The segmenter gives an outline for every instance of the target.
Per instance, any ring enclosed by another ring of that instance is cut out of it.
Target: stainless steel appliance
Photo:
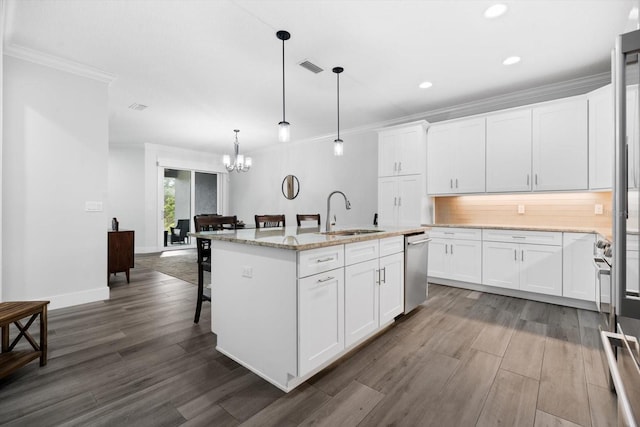
[[[405,297],[404,314],[408,313],[414,309],[420,304],[426,301],[428,293],[427,273],[428,253],[428,244],[431,240],[426,233],[417,233],[405,236]]]
[[[640,299],[638,291],[638,278],[631,273],[637,271],[639,260],[628,255],[628,239],[638,232],[639,221],[638,210],[640,202],[638,197],[640,160],[640,110],[638,85],[640,74],[640,29],[618,36],[612,58],[612,77],[614,92],[614,118],[615,124],[612,251],[610,255],[611,299],[609,322],[601,331],[602,341],[611,378],[611,385],[618,396],[618,425],[636,426],[640,421],[640,366],[638,362],[640,330]],[[609,257],[602,256],[602,260],[607,262]]]

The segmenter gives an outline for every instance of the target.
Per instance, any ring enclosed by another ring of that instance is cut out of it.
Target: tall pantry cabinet
[[[415,226],[420,225],[422,217],[422,201],[426,194],[426,121],[419,121],[378,130],[378,225],[383,226]]]

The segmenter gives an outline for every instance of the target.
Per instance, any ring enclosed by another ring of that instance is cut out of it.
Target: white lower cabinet
[[[404,253],[397,253],[397,254],[386,256],[379,259],[379,266],[382,276],[379,288],[380,295],[379,300],[379,320],[380,326],[388,323],[404,311]]]
[[[518,243],[484,241],[483,246],[483,278],[482,283],[486,285],[558,296],[562,296],[562,246]],[[517,235],[521,238],[536,238],[531,233],[524,237]]]
[[[348,347],[374,332],[380,327],[392,321],[396,316],[404,311],[404,257],[403,246],[394,243],[404,240],[401,236],[397,238],[383,239],[379,241],[381,247],[391,248],[395,247],[401,252],[345,266],[345,345]],[[346,252],[351,253],[351,246],[359,250],[362,243],[346,244]]]
[[[562,296],[589,301],[596,301],[596,271],[593,262],[594,247],[596,240],[595,234],[589,233],[563,233],[563,289]]]
[[[345,269],[345,281],[348,285],[345,288],[345,334],[346,346],[353,344],[374,331],[378,328],[379,320],[378,259],[368,261],[348,266]]]
[[[344,326],[345,306],[344,277],[344,267],[303,278],[298,280],[299,350],[299,377],[306,374],[343,351],[345,347]]]
[[[482,261],[482,245],[480,241],[440,238],[433,238],[429,245],[428,272],[428,276],[474,283],[480,283],[481,279]]]

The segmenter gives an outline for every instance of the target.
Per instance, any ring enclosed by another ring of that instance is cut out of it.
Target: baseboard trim
[[[50,301],[49,309],[55,309],[69,307],[82,304],[106,300],[108,300],[110,296],[109,288],[105,283],[104,287],[97,288],[76,292],[51,296],[42,298],[42,299]]]
[[[581,300],[565,297],[561,297],[511,289],[495,287],[479,284],[439,278],[428,277],[428,282],[430,283],[448,286],[489,293],[530,300],[570,307],[594,311],[598,311],[595,302]]]

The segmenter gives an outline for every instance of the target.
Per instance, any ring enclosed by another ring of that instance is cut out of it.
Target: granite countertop
[[[602,234],[602,230],[598,230],[593,227],[582,227],[560,226],[529,226],[525,225],[519,226],[487,224],[472,224],[474,225],[466,224],[422,224],[426,227],[440,227],[444,228],[451,227],[460,228],[489,229],[512,230],[535,231],[564,232],[591,233]]]
[[[305,250],[362,241],[384,238],[428,231],[428,227],[419,226],[411,227],[384,227],[362,226],[337,227],[333,230],[349,230],[353,229],[364,230],[377,230],[378,232],[346,236],[321,234],[322,230],[318,227],[294,227],[288,227],[228,230],[188,233],[190,236],[252,245],[294,250]]]

